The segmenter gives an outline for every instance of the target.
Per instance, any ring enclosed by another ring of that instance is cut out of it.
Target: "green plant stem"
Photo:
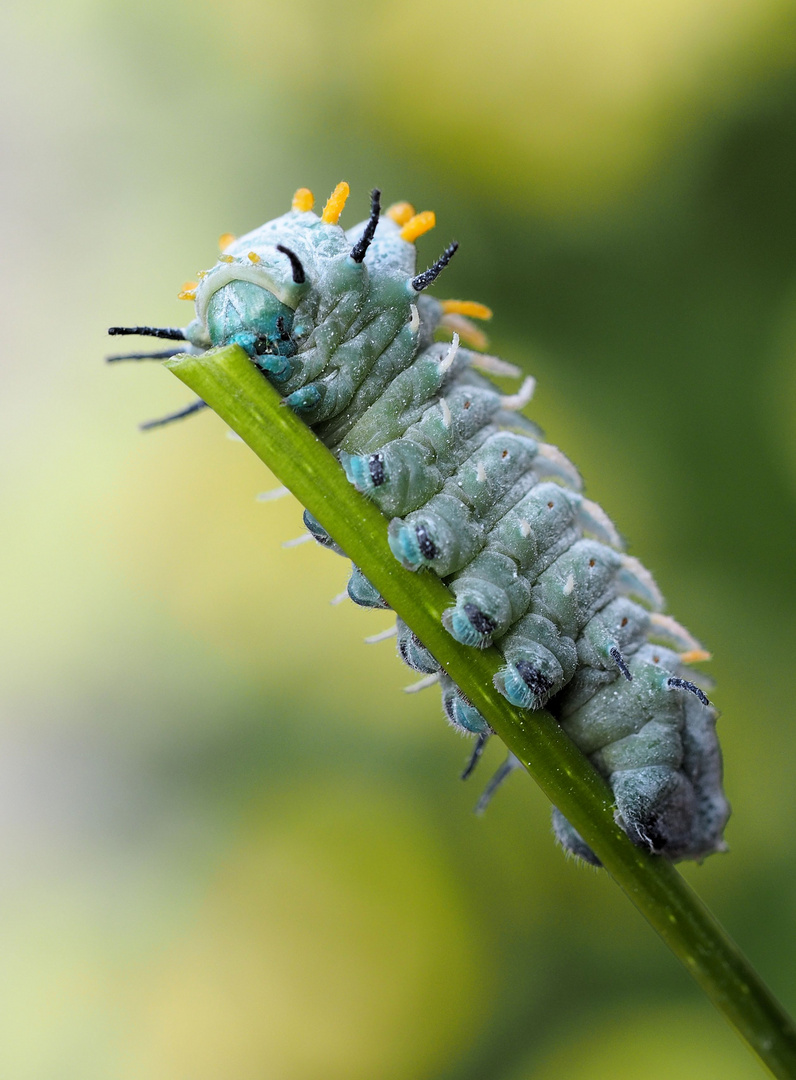
[[[494,688],[492,680],[503,661],[496,649],[477,650],[460,645],[442,628],[441,615],[451,602],[451,593],[433,573],[410,574],[397,563],[387,544],[387,522],[376,506],[354,491],[333,455],[292,411],[282,406],[278,394],[236,345],[197,356],[179,356],[166,362],[167,367],[206,402],[247,443],[277,477],[320,522],[426,646],[602,861],[605,868],[730,1022],[777,1078],[796,1079],[796,1031],[793,1022],[710,912],[669,862],[635,847],[615,823],[611,790],[547,712],[515,710]]]

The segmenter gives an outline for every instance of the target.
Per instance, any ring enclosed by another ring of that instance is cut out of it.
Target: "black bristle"
[[[190,405],[176,412],[157,419],[145,422],[139,425],[140,430],[144,431],[164,426],[193,414],[207,407],[206,403],[202,399],[198,399]]]
[[[613,646],[609,651],[612,658],[622,674],[627,681],[632,681],[632,675],[627,665],[618,649]]]
[[[146,336],[172,340],[187,340],[184,331],[179,328],[159,328],[148,326],[120,327],[115,326],[108,329],[108,334],[112,336],[127,336],[131,335]]]
[[[105,358],[107,362],[154,360],[164,360],[180,354],[183,350],[177,349],[168,350],[150,353],[141,353],[119,354],[112,355]]]
[[[371,209],[370,216],[362,235],[351,251],[350,256],[355,263],[362,263],[373,238],[380,217],[380,196],[382,192],[378,189],[373,189],[371,196]]]
[[[457,250],[459,246],[457,242],[452,242],[445,250],[432,266],[422,273],[413,278],[411,282],[411,286],[415,291],[419,292],[427,288],[434,282],[441,272],[448,264]]]
[[[673,688],[685,690],[695,695],[703,705],[710,706],[710,701],[703,691],[692,682],[676,677],[672,677],[667,680],[669,686]]]
[[[306,275],[302,264],[298,256],[289,248],[281,244],[277,244],[276,249],[286,256],[289,260],[291,264],[293,282],[297,284],[303,284],[306,280]]]

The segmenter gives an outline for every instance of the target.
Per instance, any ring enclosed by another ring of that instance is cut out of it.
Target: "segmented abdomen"
[[[478,355],[454,346],[427,348],[402,374],[412,393],[396,391],[395,379],[350,428],[339,456],[349,480],[390,516],[389,539],[394,555],[410,570],[433,569],[451,588],[452,604],[442,622],[458,641],[475,648],[495,644],[506,660],[494,683],[507,700],[524,709],[547,706],[613,787],[620,823],[635,842],[674,859],[699,857],[723,848],[722,832],[729,810],[721,788],[720,756],[714,730],[716,712],[692,681],[681,657],[698,649],[698,643],[671,619],[653,616],[663,602],[650,574],[623,551],[620,538],[603,510],[583,497],[578,472],[556,448],[542,442],[537,427],[509,407],[496,388],[471,369]],[[444,673],[426,648],[399,619],[398,646],[403,662],[426,675],[438,674],[446,717],[458,730],[485,738],[489,725]],[[557,838],[565,848],[594,863],[596,858],[557,810],[552,818]],[[349,584],[349,596],[361,606],[388,606],[355,566]],[[373,430],[385,431],[378,417],[391,413],[386,438],[373,440]],[[320,526],[305,517],[316,538],[329,544]]]

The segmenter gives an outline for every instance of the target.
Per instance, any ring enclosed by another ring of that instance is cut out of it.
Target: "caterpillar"
[[[380,191],[372,191],[369,218],[345,232],[339,223],[350,189],[341,182],[317,216],[311,191],[298,189],[288,212],[239,239],[224,235],[218,262],[178,294],[195,303],[195,316],[184,328],[111,327],[110,335],[146,335],[183,343],[164,352],[125,353],[108,359],[154,359],[236,343],[339,459],[347,479],[389,518],[389,545],[396,559],[410,571],[433,571],[449,586],[452,602],[442,621],[451,636],[472,649],[494,644],[505,661],[495,680],[497,690],[518,708],[547,708],[613,789],[617,821],[634,843],[674,861],[726,850],[722,834],[729,815],[715,725],[717,714],[689,667],[710,656],[683,626],[662,613],[663,599],[650,573],[625,551],[619,534],[603,510],[584,496],[578,470],[521,411],[531,398],[534,380],[527,377],[515,394],[503,394],[487,375],[521,376],[519,369],[485,353],[485,337],[473,321],[492,314],[477,302],[433,299],[427,292],[458,250],[453,242],[429,268],[417,273],[415,241],[435,225],[435,216],[401,201],[382,213]],[[451,726],[476,740],[465,776],[474,768],[492,729],[407,625],[397,618],[395,633],[401,660],[441,688],[443,709]],[[553,832],[564,850],[598,866],[599,860],[557,809],[553,809]],[[346,592],[358,606],[386,609],[386,601],[355,565]],[[307,511],[303,520],[311,538],[343,556],[344,552]],[[511,755],[485,792],[480,808],[518,763]],[[205,407],[202,400],[145,427],[169,422]]]

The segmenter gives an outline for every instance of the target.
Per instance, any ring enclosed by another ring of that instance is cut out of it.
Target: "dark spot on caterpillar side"
[[[547,504],[548,508],[551,508],[551,510],[554,506],[555,505],[553,501],[549,501]]]
[[[593,568],[595,565],[595,561],[594,559],[590,559],[588,564],[590,568]]]
[[[552,681],[547,678],[540,670],[526,660],[518,660],[515,664],[515,668],[525,684],[532,692],[537,699],[543,698],[549,691],[553,685]]]
[[[415,530],[420,551],[424,558],[430,561],[435,559],[438,554],[438,550],[436,546],[429,536],[424,526],[418,525]]]
[[[466,400],[463,405],[463,408],[466,410],[470,408],[471,406],[471,402],[470,400]]]
[[[621,627],[626,627],[628,623],[628,621],[627,617],[624,617],[621,621]]]
[[[502,460],[503,459],[507,458],[509,454],[508,450],[503,449],[501,456]]]
[[[658,664],[660,661],[660,657],[657,655],[652,656],[653,663]]]
[[[491,634],[495,630],[497,625],[493,619],[484,613],[472,603],[466,603],[464,606],[464,611],[467,617],[477,632],[484,635]]]
[[[369,458],[368,462],[369,470],[374,487],[378,487],[384,484],[386,478],[384,468],[384,458],[382,453],[374,453]]]

